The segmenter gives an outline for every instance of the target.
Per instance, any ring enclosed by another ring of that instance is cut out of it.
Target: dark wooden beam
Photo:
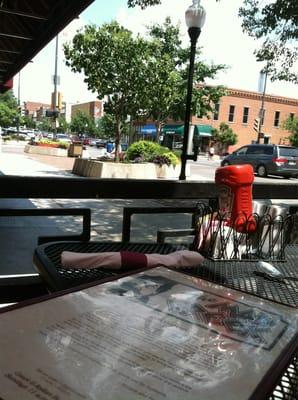
[[[40,20],[47,20],[47,18],[43,16],[31,13],[14,10],[9,9],[1,7],[0,8],[0,13],[7,14],[15,15],[23,17],[35,19]]]
[[[15,39],[26,40],[30,41],[33,40],[33,37],[26,36],[18,34],[14,34],[10,33],[0,32],[0,36],[11,38]]]

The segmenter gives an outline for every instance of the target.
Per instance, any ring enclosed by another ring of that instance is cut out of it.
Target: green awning
[[[184,125],[181,125],[169,124],[164,126],[162,129],[162,134],[182,135],[183,137],[184,131]],[[211,137],[212,135],[212,126],[210,125],[194,125],[194,134],[203,137]]]
[[[184,134],[184,125],[180,125],[168,124],[169,125],[164,125],[162,129],[162,134],[182,135]]]
[[[212,135],[212,126],[210,125],[196,125],[196,127],[198,130],[199,136],[204,137],[211,137]]]

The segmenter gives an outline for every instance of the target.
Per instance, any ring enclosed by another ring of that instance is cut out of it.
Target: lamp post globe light
[[[186,10],[185,15],[185,19],[189,34],[191,43],[190,56],[188,76],[188,81],[186,103],[185,117],[184,124],[184,130],[183,145],[181,157],[181,169],[180,173],[179,180],[185,180],[186,178],[185,172],[187,159],[197,160],[197,154],[192,155],[188,155],[187,151],[189,136],[189,132],[191,109],[192,91],[193,85],[194,63],[195,59],[196,47],[197,40],[200,34],[205,21],[206,15],[205,9],[200,5],[200,0],[193,0],[193,4]]]

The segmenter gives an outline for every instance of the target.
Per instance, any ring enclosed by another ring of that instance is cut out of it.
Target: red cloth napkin
[[[126,251],[114,252],[90,253],[81,253],[65,251],[61,253],[61,263],[64,268],[86,268],[90,269],[95,268],[103,268],[119,270],[120,269],[134,269],[148,267],[164,266],[171,268],[186,268],[195,267],[202,263],[204,257],[197,252],[185,250],[181,250],[166,255],[158,254],[146,254]]]

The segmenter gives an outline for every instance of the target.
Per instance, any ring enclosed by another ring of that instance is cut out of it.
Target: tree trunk
[[[119,116],[116,115],[115,117],[116,121],[116,127],[115,144],[115,161],[118,162],[119,162],[119,153],[120,141],[121,135],[120,120]]]
[[[162,125],[161,121],[156,121],[155,125],[156,127],[156,143],[158,143],[159,145],[161,132]]]

